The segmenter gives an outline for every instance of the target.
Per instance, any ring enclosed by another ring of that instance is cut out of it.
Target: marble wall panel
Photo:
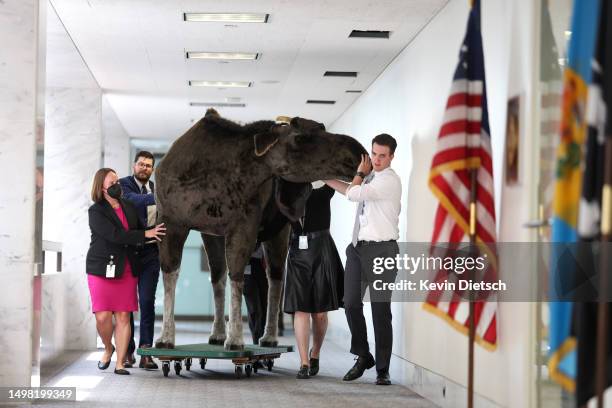
[[[0,298],[0,321],[2,325],[0,332],[0,346],[3,356],[0,360],[0,386],[29,386],[31,380],[32,344],[31,338],[32,316],[32,281],[34,269],[34,248],[35,144],[37,30],[38,16],[38,0],[5,0],[0,3],[0,172],[3,176],[0,192],[0,283],[2,287]]]
[[[106,96],[104,96],[102,102],[102,124],[103,146],[104,153],[103,157],[104,167],[108,167],[113,168],[118,174],[120,178],[132,174],[131,166],[133,158],[130,157],[130,149],[129,136],[115,113]]]
[[[63,246],[62,271],[64,290],[65,349],[89,349],[95,347],[95,321],[91,312],[85,269],[85,258],[90,238],[87,210],[91,204],[90,193],[93,176],[100,166],[102,151],[101,120],[101,91],[97,89],[59,88],[48,88],[46,100],[46,134],[45,153],[46,173],[45,188],[46,192],[44,213],[45,225],[44,233],[45,239],[61,242]]]

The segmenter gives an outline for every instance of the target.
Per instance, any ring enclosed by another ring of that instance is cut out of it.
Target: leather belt
[[[362,246],[378,244],[392,242],[396,242],[396,240],[377,241],[364,241],[362,240],[357,242],[357,246]]]
[[[312,239],[327,235],[329,235],[329,230],[327,229],[325,230],[316,231],[305,234],[305,235],[309,238],[307,239]],[[293,233],[292,235],[292,239],[294,239],[294,240],[299,238],[299,236],[304,235],[304,234],[297,234]]]

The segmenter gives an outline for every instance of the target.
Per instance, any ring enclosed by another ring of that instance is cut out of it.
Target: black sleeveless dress
[[[335,192],[331,187],[326,185],[320,188],[312,190],[306,204],[305,217],[300,222],[292,223],[292,231],[289,250],[286,264],[284,312],[291,313],[298,311],[310,313],[316,313],[336,310],[342,306],[344,271],[336,246],[329,232],[331,214],[330,209],[330,201]],[[308,239],[308,249],[299,249],[299,235],[306,235]]]

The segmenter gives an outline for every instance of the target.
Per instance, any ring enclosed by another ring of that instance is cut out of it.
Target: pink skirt
[[[111,279],[103,276],[99,276],[88,274],[88,284],[91,298],[93,314],[99,311],[126,312],[131,312],[138,311],[137,285],[138,279],[133,276],[130,263],[126,260],[124,272],[120,278]]]

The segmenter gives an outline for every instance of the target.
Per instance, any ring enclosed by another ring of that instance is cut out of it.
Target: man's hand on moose
[[[365,154],[361,154],[361,161],[357,169],[357,172],[362,172],[366,175],[367,175],[371,172],[372,168],[372,164],[369,155]]]

